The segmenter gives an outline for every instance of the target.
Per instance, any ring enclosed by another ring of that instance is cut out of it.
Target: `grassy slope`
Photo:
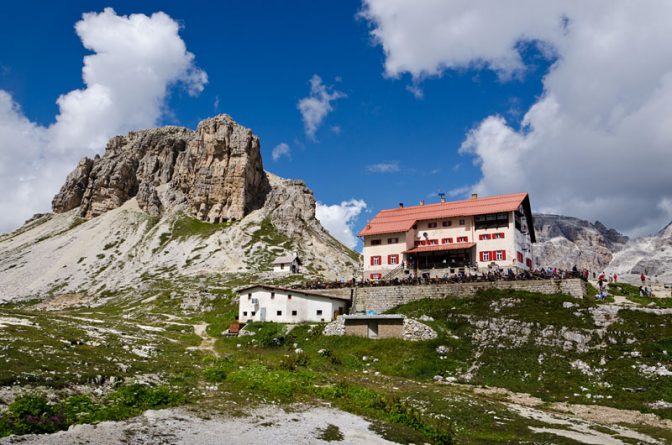
[[[0,307],[0,316],[28,318],[39,327],[9,325],[1,330],[3,348],[0,354],[10,365],[0,369],[2,384],[30,384],[58,388],[74,382],[92,382],[98,375],[123,382],[117,390],[123,393],[136,375],[156,374],[171,396],[144,395],[123,405],[114,396],[92,397],[94,404],[80,421],[96,421],[133,415],[141,408],[168,406],[182,401],[224,409],[222,400],[244,404],[325,400],[341,408],[371,418],[387,437],[403,442],[447,443],[450,436],[460,443],[488,444],[530,441],[554,443],[575,443],[558,437],[530,432],[529,426],[544,426],[513,413],[498,401],[471,393],[467,387],[433,384],[433,375],[460,377],[477,362],[471,384],[496,386],[537,395],[545,400],[607,405],[648,411],[647,403],[659,400],[672,400],[671,377],[647,378],[631,366],[663,364],[672,367],[666,351],[672,352],[672,323],[658,315],[622,310],[620,322],[610,325],[604,338],[614,337],[616,344],[605,343],[605,348],[581,352],[533,343],[540,330],[548,326],[586,333],[595,328],[590,312],[598,306],[591,300],[578,301],[566,296],[545,296],[515,292],[489,292],[464,300],[423,300],[400,307],[395,312],[434,317],[429,323],[440,333],[437,340],[411,343],[395,339],[373,341],[351,337],[324,337],[320,327],[299,326],[286,336],[281,346],[272,346],[269,340],[279,336],[278,325],[256,325],[260,332],[254,337],[227,338],[219,335],[235,318],[237,306],[231,289],[251,280],[249,276],[214,275],[203,279],[148,279],[146,288],[115,296],[115,302],[98,308],[45,313],[14,306]],[[483,346],[474,341],[474,321],[495,317],[530,324],[532,331],[528,341],[513,347],[503,338]],[[187,349],[200,343],[190,324],[209,322],[208,332],[215,337],[220,358]],[[97,325],[73,317],[100,320],[100,325],[124,334],[106,334],[98,347],[85,344],[94,340],[83,326]],[[569,364],[577,359],[600,371],[588,377]],[[156,352],[144,359],[128,351],[150,344]],[[450,349],[443,360],[435,350],[440,344]],[[159,327],[165,330],[159,333],[140,329],[139,325]],[[656,410],[659,415],[672,419],[672,410]],[[655,431],[658,436],[672,440],[670,433]],[[215,384],[216,391],[203,391]],[[565,302],[579,305],[568,309]],[[628,355],[637,350],[639,358]]]

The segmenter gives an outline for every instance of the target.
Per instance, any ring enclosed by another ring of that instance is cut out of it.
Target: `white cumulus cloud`
[[[332,86],[328,86],[323,83],[321,77],[314,74],[310,80],[310,95],[298,101],[297,107],[301,113],[304,126],[305,133],[308,138],[315,140],[315,134],[328,114],[333,110],[332,102],[338,99],[346,97],[345,93],[335,90]]]
[[[107,7],[102,13],[86,13],[74,28],[83,45],[93,53],[84,57],[83,75],[84,87],[61,95],[57,100],[59,112],[51,126],[43,127],[33,123],[26,117],[7,91],[0,90],[0,160],[0,186],[5,191],[0,198],[0,232],[17,226],[34,212],[49,210],[51,199],[80,157],[99,153],[111,136],[158,125],[164,112],[170,88],[179,84],[191,95],[199,95],[207,82],[207,74],[195,65],[194,58],[179,35],[180,24],[161,11],[152,15],[136,14],[125,16],[117,15],[113,9]]]
[[[289,145],[285,143],[280,143],[272,149],[272,159],[275,161],[279,160],[282,156],[291,157],[291,150]]]
[[[453,70],[480,68],[495,70],[503,80],[526,75],[522,51],[533,44],[553,63],[543,79],[543,93],[522,117],[521,125],[514,125],[498,115],[486,116],[466,136],[460,152],[473,156],[482,173],[482,178],[473,190],[484,195],[529,190],[535,210],[561,213],[601,221],[634,235],[655,231],[671,220],[672,214],[666,204],[672,199],[672,175],[670,171],[672,139],[672,46],[668,44],[672,3],[652,1],[639,2],[600,0],[590,2],[521,0],[514,2],[420,0],[414,3],[397,0],[366,0],[361,14],[371,22],[373,39],[385,50],[385,74],[396,78],[407,72],[415,82]]]
[[[358,217],[367,207],[366,201],[356,199],[352,199],[335,205],[326,205],[318,202],[316,208],[316,217],[329,233],[342,243],[350,248],[354,248],[357,243],[357,238],[353,231],[353,227]]]
[[[367,171],[375,173],[391,173],[400,172],[400,167],[397,161],[393,162],[389,162],[372,164],[367,166]]]

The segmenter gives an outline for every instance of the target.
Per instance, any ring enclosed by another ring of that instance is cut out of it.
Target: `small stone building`
[[[396,314],[382,314],[378,315],[344,315],[343,318],[345,329],[345,335],[350,335],[371,338],[402,338],[404,329],[404,322],[405,316]]]
[[[291,254],[287,255],[276,258],[273,263],[273,271],[277,273],[300,273],[300,267],[302,264],[299,257],[295,252]]]

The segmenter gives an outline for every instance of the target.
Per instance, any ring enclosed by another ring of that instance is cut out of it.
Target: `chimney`
[[[472,193],[471,195],[471,199],[476,199],[478,198],[478,194],[476,193]]]
[[[402,202],[399,203],[399,208],[404,208],[404,203]]]
[[[446,197],[445,193],[439,193],[440,198],[441,202],[441,203],[445,203],[446,201]]]
[[[424,200],[420,200],[420,201],[419,205],[422,206],[426,205],[425,204],[425,201]]]

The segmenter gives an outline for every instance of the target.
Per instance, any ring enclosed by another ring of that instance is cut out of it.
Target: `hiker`
[[[618,281],[618,273],[614,273],[613,278],[614,279],[614,283],[617,283]]]
[[[646,276],[643,272],[640,276],[640,279],[643,286],[645,285],[646,277]]]

